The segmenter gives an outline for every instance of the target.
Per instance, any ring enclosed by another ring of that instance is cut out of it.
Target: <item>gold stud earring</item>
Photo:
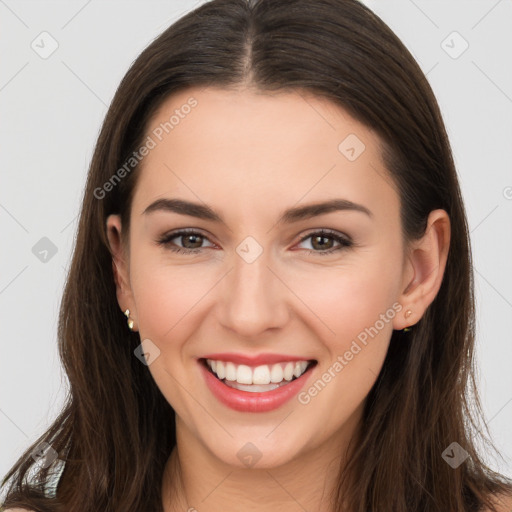
[[[408,309],[408,310],[405,311],[404,316],[406,318],[408,318],[412,313],[412,311]],[[412,327],[406,327],[401,331],[403,332],[407,332],[411,331]]]
[[[127,318],[127,323],[130,330],[134,330],[133,329],[134,324],[133,319],[130,318],[130,313],[129,309],[126,309],[126,311],[124,313]]]

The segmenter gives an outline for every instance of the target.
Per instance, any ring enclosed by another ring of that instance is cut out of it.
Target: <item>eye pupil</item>
[[[196,248],[201,247],[202,239],[202,238],[203,237],[192,234],[188,234],[190,235],[182,235],[182,240],[184,241],[188,239],[196,239],[196,244],[195,246],[193,241],[192,243],[192,247],[188,247],[186,243],[182,244],[187,248]]]
[[[316,248],[323,249],[325,249],[327,245],[328,247],[326,248],[331,248],[328,242],[327,244],[323,243],[324,244],[320,243],[321,244],[317,247],[315,247],[315,243],[319,240],[328,240],[330,239],[332,244],[332,238],[327,236],[319,235],[317,236],[312,237],[312,246]]]

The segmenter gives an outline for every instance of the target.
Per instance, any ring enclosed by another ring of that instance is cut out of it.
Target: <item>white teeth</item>
[[[226,377],[225,367],[224,363],[220,361],[216,361],[215,364],[215,368],[212,368],[213,372],[217,374],[218,378],[222,380]]]
[[[253,370],[252,377],[252,384],[256,384],[260,385],[269,384],[271,381],[271,377],[270,370],[268,365],[262,365],[257,367]],[[237,379],[239,383],[242,381]],[[280,379],[278,382],[283,379]]]
[[[236,382],[224,381],[228,386],[239,390],[251,392],[265,392],[270,391],[279,387],[286,384],[285,382],[278,384],[259,385],[257,384],[247,385]]]
[[[272,366],[272,367],[270,375],[270,381],[273,383],[278,383],[282,381],[284,377],[283,376],[283,370],[281,366],[282,365],[276,364]]]
[[[286,364],[284,371],[284,379],[288,381],[291,381],[293,377],[294,363],[290,362]]]
[[[252,371],[250,367],[245,365],[239,365],[236,372],[236,381],[241,384],[252,384]]]
[[[262,365],[255,367],[251,367],[247,365],[236,365],[231,362],[218,361],[207,359],[207,364],[220,380],[224,379],[231,382],[241,384],[242,388],[236,387],[240,390],[246,386],[254,386],[251,390],[256,392],[259,386],[267,386],[266,388],[262,388],[261,391],[276,388],[275,384],[285,384],[290,381],[295,377],[298,378],[305,372],[309,364],[307,360],[295,362],[279,363],[271,365]]]
[[[225,365],[225,369],[226,377],[225,375],[226,380],[233,381],[235,381],[237,377],[236,367],[235,367],[234,363],[230,362],[226,362]]]

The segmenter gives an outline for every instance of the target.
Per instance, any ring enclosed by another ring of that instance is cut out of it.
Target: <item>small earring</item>
[[[124,313],[128,320],[127,321],[128,326],[130,330],[133,330],[134,323],[132,319],[130,317],[130,313],[129,309],[126,309],[126,311]]]
[[[412,311],[408,309],[408,310],[405,311],[404,316],[406,318],[408,318],[412,313]],[[404,332],[408,332],[412,330],[412,327],[406,327],[401,331]]]

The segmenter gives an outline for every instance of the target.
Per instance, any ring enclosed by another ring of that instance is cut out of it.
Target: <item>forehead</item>
[[[309,93],[295,91],[264,93],[246,89],[233,90],[208,87],[187,89],[170,97],[162,104],[149,123],[146,135],[152,142],[152,148],[142,161],[134,202],[134,212],[141,212],[148,203],[160,197],[177,195],[218,205],[230,205],[249,212],[267,210],[272,202],[298,202],[303,197],[309,201],[344,196],[353,201],[377,203],[396,200],[393,184],[381,161],[379,140],[375,133],[353,118],[341,107],[328,100]]]

